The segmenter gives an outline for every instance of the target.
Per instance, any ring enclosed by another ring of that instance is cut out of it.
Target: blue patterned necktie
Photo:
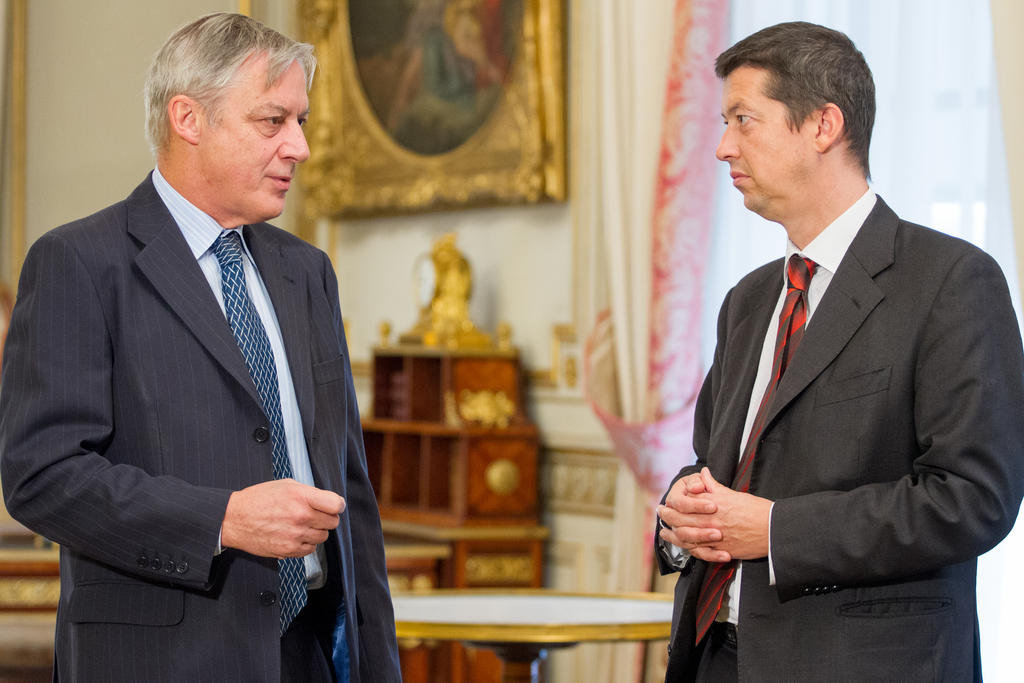
[[[257,389],[263,409],[270,423],[273,457],[273,474],[276,479],[292,478],[292,473],[287,451],[280,401],[277,371],[273,354],[266,331],[248,294],[242,260],[243,253],[238,230],[225,230],[213,245],[213,252],[220,265],[225,310],[232,333],[243,355],[250,375]],[[302,558],[284,558],[279,561],[279,585],[281,598],[280,627],[282,635],[307,601],[305,569]]]

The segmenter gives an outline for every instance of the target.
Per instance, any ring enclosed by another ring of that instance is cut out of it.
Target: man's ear
[[[199,143],[200,135],[204,123],[203,114],[198,103],[191,98],[184,95],[177,95],[168,102],[168,115],[171,132],[194,146]]]
[[[824,153],[842,140],[845,132],[845,122],[843,114],[839,107],[833,103],[828,103],[822,108],[815,111],[812,115],[816,130],[814,141],[815,147],[819,153]]]

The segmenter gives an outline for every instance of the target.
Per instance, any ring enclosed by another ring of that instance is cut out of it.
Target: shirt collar
[[[152,176],[154,187],[181,231],[190,249],[197,260],[207,252],[225,230],[213,218],[194,205],[172,187],[156,167],[153,171]],[[242,231],[239,226],[239,235],[242,239],[243,249],[248,252]]]
[[[860,198],[830,224],[801,251],[787,238],[786,262],[794,253],[798,253],[834,274],[856,235],[876,203],[876,194],[870,187]]]

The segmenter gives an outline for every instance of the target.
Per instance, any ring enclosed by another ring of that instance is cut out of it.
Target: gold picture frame
[[[319,68],[310,95],[311,116],[306,128],[311,154],[300,174],[304,197],[303,218],[377,215],[476,205],[526,203],[566,199],[566,183],[563,0],[299,0],[299,18],[302,37],[315,45]],[[435,94],[438,68],[446,60],[461,60],[475,76],[463,82],[471,99],[461,99],[457,110],[447,93]],[[516,45],[490,61],[493,45],[483,43],[489,35],[511,36]],[[507,21],[494,32],[494,21],[481,28],[480,16],[497,8]],[[446,136],[424,126],[435,121],[451,133]],[[461,30],[456,23],[460,12],[470,17]],[[415,98],[402,97],[412,81]],[[396,21],[405,21],[404,29],[395,30]],[[421,144],[439,149],[414,150]],[[480,57],[471,63],[466,54]],[[418,12],[432,17],[413,17]]]

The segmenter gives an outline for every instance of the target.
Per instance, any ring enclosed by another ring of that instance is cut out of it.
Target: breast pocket
[[[346,357],[342,355],[332,359],[314,364],[312,370],[314,385],[316,412],[314,424],[314,439],[323,440],[337,447],[344,443],[349,418],[358,419],[357,415],[349,416],[349,409],[355,410],[355,406],[349,406],[348,390],[349,386],[348,381],[349,366]]]
[[[884,391],[889,388],[891,375],[891,365],[879,369],[832,381],[821,386],[816,397],[816,405],[821,406],[851,400]]]
[[[327,384],[345,379],[348,367],[344,356],[340,356],[330,360],[314,364],[312,369],[314,381],[317,385]]]

